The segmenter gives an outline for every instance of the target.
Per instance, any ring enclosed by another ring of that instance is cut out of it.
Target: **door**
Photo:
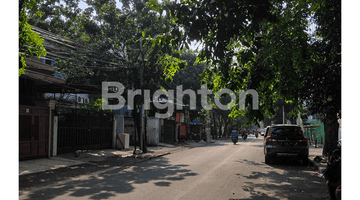
[[[49,123],[49,109],[45,107],[23,106],[20,105],[19,114],[19,155],[20,159],[26,158],[41,157],[46,157],[48,153],[48,145]]]
[[[175,139],[175,120],[164,120],[164,127],[163,142],[173,142]]]

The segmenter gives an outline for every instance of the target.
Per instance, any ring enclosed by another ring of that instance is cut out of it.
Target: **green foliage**
[[[311,46],[313,49],[312,59],[316,65],[306,74],[304,74],[310,78],[303,83],[312,86],[304,94],[304,98],[311,95],[313,97],[307,99],[311,107],[309,108],[312,113],[320,113],[323,117],[328,116],[335,116],[339,113],[341,118],[341,0],[328,0],[330,1],[321,0],[319,1],[312,1],[314,17],[318,26],[316,33],[318,39],[314,41]]]
[[[280,99],[286,102],[292,102],[293,106],[292,114],[302,111],[301,107],[305,102],[312,114],[317,113],[324,117],[326,137],[324,152],[329,152],[336,147],[337,123],[337,114],[341,112],[341,0],[311,0],[307,1],[299,0],[290,0],[282,1],[272,0],[260,1],[246,0],[240,1],[184,0],[179,3],[168,3],[162,8],[177,22],[173,29],[184,33],[184,37],[172,36],[177,45],[188,45],[192,40],[203,41],[203,47],[198,57],[198,61],[211,65],[202,76],[204,80],[213,91],[218,91],[222,88],[227,88],[237,92],[241,90],[255,89],[259,95],[259,110],[253,110],[250,103],[252,98],[247,95],[245,108],[242,112],[233,108],[231,116],[234,117],[244,115],[247,120],[247,125],[261,121],[276,114],[277,108],[276,102]],[[309,30],[309,27],[314,25],[315,29]],[[331,145],[328,149],[327,144]]]
[[[184,91],[190,89],[195,92],[201,88],[201,80],[200,75],[203,71],[205,67],[203,64],[195,64],[196,56],[196,52],[184,49],[179,52],[180,58],[183,67],[178,70],[171,79],[167,79],[160,82],[160,85],[163,85],[167,90],[172,89],[176,92],[176,87],[182,85]],[[196,99],[196,110],[190,110],[190,118],[193,119],[199,117],[199,113],[202,109],[200,95],[198,95]],[[190,104],[190,98],[186,95],[184,95],[183,99],[176,99],[178,103],[181,100],[183,104],[188,105]]]
[[[166,18],[160,16],[151,10],[150,6],[147,6],[144,1],[136,0],[122,1],[123,7],[120,9],[116,7],[116,2],[112,0],[99,1],[97,0],[87,0],[88,7],[84,10],[78,7],[79,0],[71,1],[50,0],[39,4],[40,10],[44,12],[40,20],[31,16],[31,23],[36,26],[76,41],[76,43],[71,45],[76,47],[75,49],[67,50],[66,55],[69,55],[66,59],[62,58],[57,61],[57,70],[67,75],[67,82],[77,84],[84,84],[88,79],[93,84],[99,85],[103,81],[120,81],[127,87],[134,87],[138,89],[144,86],[149,87],[155,87],[154,83],[164,79],[170,79],[178,69],[184,68],[185,63],[178,59],[180,55],[174,52],[168,34],[163,34],[169,32],[171,22]],[[139,82],[143,76],[143,83]]]
[[[24,58],[27,57],[32,57],[36,55],[40,58],[41,56],[45,56],[47,52],[42,44],[43,40],[38,34],[33,32],[31,27],[28,22],[28,18],[27,13],[31,13],[36,17],[41,17],[42,13],[39,9],[38,11],[37,3],[43,0],[21,0],[19,3],[19,59],[20,63],[19,68],[19,76],[25,73],[25,68],[26,64]]]
[[[197,59],[198,62],[204,62],[210,65],[201,77],[215,93],[224,87],[237,92],[241,90],[255,89],[259,95],[260,110],[252,110],[251,96],[247,97],[245,110],[232,109],[231,117],[244,115],[247,119],[249,124],[253,122],[257,123],[266,117],[273,117],[276,113],[277,107],[276,103],[280,98],[287,102],[292,102],[294,115],[299,111],[304,102],[311,107],[312,113],[336,113],[340,111],[341,93],[340,73],[341,69],[340,59],[341,51],[341,4],[340,0],[324,1],[305,1],[297,0],[277,1],[273,0],[265,1],[217,1],[207,0],[203,1],[185,0],[178,4],[168,2],[163,8],[177,23],[174,29],[183,30],[184,37],[172,36],[179,46],[186,45],[192,40],[202,41],[204,46]],[[319,25],[316,33],[319,39],[312,38],[308,31],[310,20]]]
[[[102,106],[104,104],[109,103],[104,99],[98,99],[92,103],[87,103],[82,105],[80,109],[79,108],[78,112],[90,111],[94,111],[99,112],[99,111],[108,112],[114,112],[111,110],[104,110]]]
[[[202,123],[203,121],[203,123],[206,122],[207,118],[210,117],[210,110],[202,109],[199,113],[199,117]]]
[[[165,76],[165,80],[172,80],[173,77],[176,72],[180,69],[180,65],[186,66],[186,61],[180,60],[180,59],[175,57],[169,56],[166,55],[158,60],[158,64],[162,66],[164,66],[164,71],[163,71]]]

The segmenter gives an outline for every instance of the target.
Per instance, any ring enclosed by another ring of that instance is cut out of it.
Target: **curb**
[[[138,158],[141,160],[138,160],[126,163],[116,166],[111,167],[106,169],[101,169],[91,172],[88,174],[80,174],[76,176],[68,178],[68,179],[58,181],[50,183],[47,185],[37,185],[37,184],[22,188],[19,189],[19,191],[26,191],[34,189],[32,188],[42,189],[47,188],[51,188],[57,185],[61,185],[78,180],[83,177],[96,176],[100,175],[100,174],[108,172],[114,170],[123,168],[124,169],[138,163],[140,163],[153,159],[171,154],[173,152],[167,152],[148,157]],[[93,163],[88,162],[82,163],[85,164],[98,165]],[[52,170],[45,170],[39,173],[43,172],[50,171]],[[79,166],[77,165],[71,165],[74,166]]]
[[[309,162],[310,166],[314,167],[315,171],[319,171],[320,167],[320,165],[316,162],[312,160],[309,159]]]
[[[322,173],[322,172],[326,167],[326,165],[324,166],[313,160],[310,160],[309,158],[309,162],[310,166],[314,167],[314,170],[318,172],[318,173]]]

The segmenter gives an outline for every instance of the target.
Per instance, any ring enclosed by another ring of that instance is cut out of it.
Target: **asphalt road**
[[[246,141],[239,139],[239,143],[235,145],[228,140],[215,144],[190,149],[143,162],[130,167],[118,168],[91,176],[82,176],[59,185],[37,188],[27,191],[20,192],[19,199],[97,199],[181,199],[283,199],[329,199],[326,190],[325,182],[317,177],[317,173],[309,166],[304,166],[300,161],[288,159],[278,161],[274,164],[269,165],[264,163],[264,158],[262,142],[263,137],[256,138],[251,135]]]

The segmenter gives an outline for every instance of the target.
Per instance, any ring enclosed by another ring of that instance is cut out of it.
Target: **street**
[[[115,168],[92,175],[83,176],[62,183],[62,184],[36,188],[26,191],[20,191],[18,199],[40,199],[44,200],[51,199],[260,199],[329,199],[326,190],[325,181],[317,177],[317,173],[309,166],[305,166],[299,161],[290,159],[282,160],[270,165],[265,164],[262,143],[263,137],[256,138],[251,134],[246,141],[240,138],[235,146],[229,139],[205,146],[178,152],[142,162],[131,166]]]

